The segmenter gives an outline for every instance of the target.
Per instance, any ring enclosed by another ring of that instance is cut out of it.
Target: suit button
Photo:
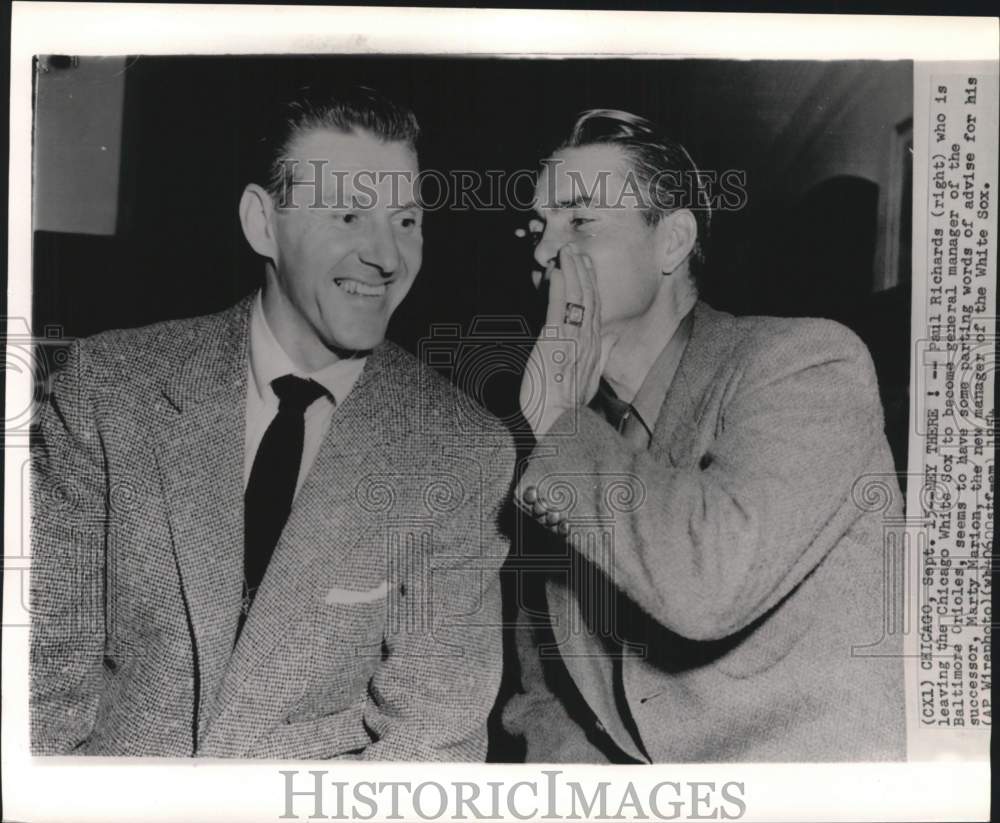
[[[532,486],[527,486],[522,493],[522,499],[525,503],[532,504],[536,502],[539,498],[536,487]]]
[[[596,720],[594,726],[597,731],[605,735],[607,732],[606,728],[602,722],[598,720],[597,722]]]

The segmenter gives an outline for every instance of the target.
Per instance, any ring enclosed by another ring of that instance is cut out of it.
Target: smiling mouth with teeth
[[[334,279],[334,283],[340,288],[349,294],[375,298],[384,296],[387,291],[387,284],[371,285],[356,280],[348,279]]]

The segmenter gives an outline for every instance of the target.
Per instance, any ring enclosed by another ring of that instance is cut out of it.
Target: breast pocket
[[[323,759],[362,752],[373,740],[363,723],[363,702],[332,714],[313,716],[304,714],[290,718],[276,727],[257,744],[252,756],[277,759]]]
[[[333,606],[340,605],[352,605],[378,602],[384,600],[387,596],[389,585],[388,580],[383,580],[381,583],[369,589],[361,589],[341,588],[336,586],[330,587],[320,594],[325,604]]]
[[[292,712],[314,715],[338,711],[366,698],[368,684],[382,657],[382,644],[390,602],[387,585],[368,589],[352,590],[323,587],[315,588],[300,639],[308,648],[303,692]]]

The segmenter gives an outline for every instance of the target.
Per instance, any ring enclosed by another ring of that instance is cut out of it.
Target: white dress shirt
[[[246,488],[260,443],[269,425],[277,414],[279,402],[271,386],[271,380],[289,374],[318,382],[329,392],[310,404],[305,413],[303,453],[296,485],[297,493],[316,457],[329,426],[336,404],[343,403],[363,370],[365,358],[339,360],[316,372],[306,373],[295,365],[276,339],[268,324],[263,310],[262,295],[258,292],[251,314],[245,426],[244,488]]]

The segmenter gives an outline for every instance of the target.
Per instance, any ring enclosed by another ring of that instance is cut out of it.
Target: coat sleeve
[[[653,451],[635,452],[604,420],[587,408],[579,411],[577,437],[543,436],[514,495],[524,509],[523,492],[533,486],[539,494],[569,493],[576,501],[568,517],[571,543],[573,522],[595,517],[614,517],[614,543],[610,552],[588,555],[653,618],[676,634],[695,640],[722,639],[748,625],[780,602],[822,559],[831,546],[853,486],[884,436],[876,381],[868,350],[850,331],[830,321],[801,321],[767,337],[760,335],[743,347],[728,385],[713,439],[696,466],[676,467]],[[630,487],[624,492],[634,505],[619,506],[623,477]]]
[[[501,527],[501,511],[509,503],[514,461],[513,445],[505,437],[482,461],[477,490],[465,496],[458,509],[448,514],[448,524],[425,550],[412,553],[422,559],[423,569],[402,575],[407,582],[399,624],[386,634],[382,660],[370,684],[370,697],[364,711],[364,722],[375,740],[363,752],[362,759],[441,761],[484,761],[487,747],[487,722],[498,692],[502,668],[502,618],[499,569],[508,554],[509,542]]]
[[[33,754],[67,754],[84,744],[93,729],[103,681],[104,611],[104,569],[107,486],[102,449],[90,399],[85,354],[78,341],[71,346],[65,367],[56,375],[47,399],[40,404],[31,442],[32,493],[30,591],[30,711],[31,745]]]

